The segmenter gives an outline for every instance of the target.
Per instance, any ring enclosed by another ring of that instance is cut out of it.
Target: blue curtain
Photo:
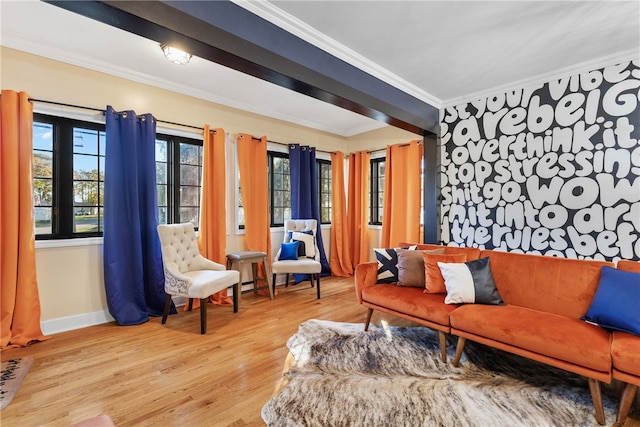
[[[155,121],[151,113],[139,117],[132,111],[116,112],[108,105],[106,113],[106,136],[104,206],[104,277],[108,307],[111,314],[120,325],[134,325],[148,321],[149,316],[159,316],[163,314],[164,300],[164,276],[160,243],[156,228],[158,224],[155,158]]]
[[[320,216],[318,190],[316,155],[316,151],[315,147],[302,146],[298,144],[291,144],[289,148],[291,203],[291,215],[292,219],[317,219],[317,225],[316,235],[317,241],[317,245],[320,251],[320,261],[322,265],[322,271],[321,275],[325,276],[330,274],[330,268],[325,254],[322,236],[320,230]],[[296,281],[305,280],[306,275],[296,275]]]

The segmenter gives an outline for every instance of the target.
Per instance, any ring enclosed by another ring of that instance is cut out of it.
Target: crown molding
[[[631,50],[620,52],[559,69],[525,79],[519,80],[485,90],[459,97],[444,100],[441,107],[442,109],[463,104],[492,96],[497,94],[543,84],[550,82],[550,81],[560,79],[574,75],[595,70],[627,61],[640,60],[640,54],[637,50],[631,49]]]
[[[437,108],[441,108],[442,100],[436,97],[377,64],[351,49],[334,40],[316,29],[267,1],[261,0],[230,0],[235,4],[277,26],[339,59],[369,74],[406,93]]]

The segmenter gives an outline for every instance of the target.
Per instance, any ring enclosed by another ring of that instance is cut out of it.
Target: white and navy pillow
[[[487,257],[471,261],[464,263],[437,263],[444,279],[447,292],[445,299],[445,304],[470,303],[500,305],[504,303],[497,289],[490,267],[490,258]]]
[[[290,233],[289,237],[291,241],[297,241],[301,242],[299,249],[299,256],[304,256],[308,258],[315,258],[315,238],[312,230],[302,232],[288,232]]]
[[[415,250],[418,246],[411,246],[407,248],[373,248],[378,264],[378,270],[377,283],[394,283],[398,282],[398,260],[397,249],[406,249]]]

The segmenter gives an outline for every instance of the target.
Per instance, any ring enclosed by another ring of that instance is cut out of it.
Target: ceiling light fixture
[[[179,49],[163,44],[161,48],[167,60],[176,64],[183,65],[188,63],[192,56],[192,55]]]

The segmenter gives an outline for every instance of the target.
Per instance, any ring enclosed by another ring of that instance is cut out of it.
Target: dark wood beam
[[[337,58],[229,1],[46,1],[52,4],[163,44],[170,44],[200,57],[281,86],[417,134],[437,133],[438,121],[438,109]]]

